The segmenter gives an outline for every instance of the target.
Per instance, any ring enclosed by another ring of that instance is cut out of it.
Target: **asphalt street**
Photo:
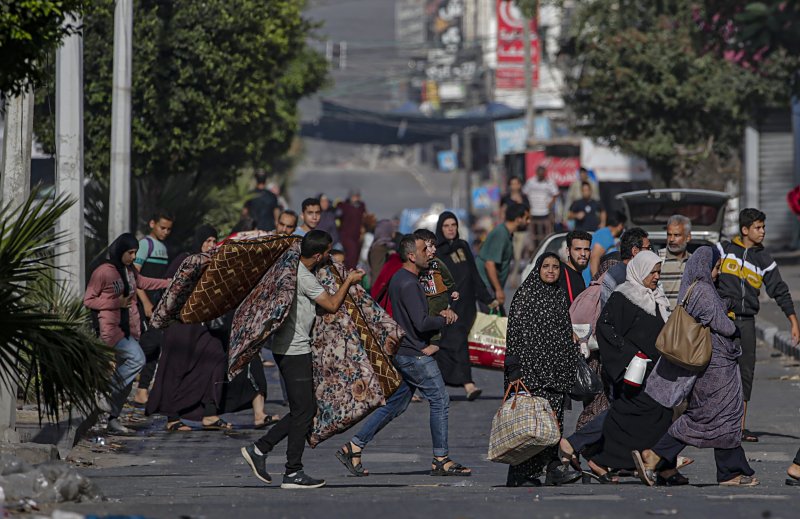
[[[689,448],[684,453],[697,461],[683,470],[692,486],[676,488],[646,488],[636,480],[625,480],[619,485],[579,484],[546,488],[504,488],[506,466],[485,460],[492,416],[501,402],[501,374],[477,369],[474,376],[486,395],[476,402],[465,402],[460,390],[454,389],[450,415],[450,456],[474,469],[473,478],[434,478],[427,474],[431,457],[427,403],[412,404],[408,411],[388,426],[367,449],[363,463],[373,473],[367,478],[352,478],[333,456],[336,449],[348,439],[346,433],[307,451],[304,460],[308,474],[326,479],[329,485],[319,490],[281,490],[277,484],[266,486],[254,478],[239,453],[240,447],[258,438],[261,432],[240,428],[229,433],[197,431],[186,433],[169,433],[163,430],[163,419],[140,423],[137,436],[110,438],[121,446],[117,452],[92,453],[90,449],[77,449],[72,458],[84,465],[79,469],[99,486],[109,500],[105,502],[61,505],[57,508],[89,514],[138,514],[147,517],[294,517],[486,517],[500,513],[504,517],[579,517],[616,518],[652,515],[791,518],[797,517],[800,490],[784,485],[784,472],[800,443],[800,364],[761,345],[749,427],[760,435],[760,443],[745,445],[748,457],[763,485],[743,490],[716,486],[712,451]],[[267,460],[270,472],[280,478],[285,458],[280,448]],[[280,413],[287,411],[276,403],[280,394],[271,390],[268,410]],[[243,426],[253,418],[245,412],[225,417]],[[278,392],[274,369],[268,369],[271,386]],[[573,410],[565,424],[569,432],[578,412]]]

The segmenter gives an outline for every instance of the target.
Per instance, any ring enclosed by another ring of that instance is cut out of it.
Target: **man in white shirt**
[[[538,166],[536,176],[529,179],[523,187],[523,193],[529,198],[530,206],[532,245],[534,250],[539,246],[540,242],[553,232],[553,208],[560,193],[558,188],[554,182],[546,177],[546,170],[544,166]]]
[[[266,483],[271,483],[271,478],[266,469],[266,457],[279,442],[288,437],[286,470],[281,488],[318,488],[325,485],[325,481],[312,478],[304,473],[302,459],[306,438],[311,429],[316,410],[314,391],[311,346],[311,333],[318,306],[329,313],[335,313],[343,303],[349,288],[360,281],[365,272],[358,270],[351,271],[336,293],[331,296],[320,284],[313,273],[318,266],[327,262],[332,245],[332,238],[327,232],[312,229],[303,237],[297,275],[297,292],[291,308],[282,325],[271,338],[270,347],[285,383],[290,410],[268,433],[254,443],[241,449],[241,453],[254,472],[257,478]]]

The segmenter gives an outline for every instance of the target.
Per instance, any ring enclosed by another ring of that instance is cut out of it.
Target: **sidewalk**
[[[761,309],[756,320],[756,325],[758,337],[779,351],[796,359],[800,360],[800,347],[792,345],[789,321],[776,303],[767,296],[762,287],[761,296]],[[788,285],[793,296],[796,310],[800,310],[800,264],[794,263],[783,263],[779,261],[779,267],[782,278]]]

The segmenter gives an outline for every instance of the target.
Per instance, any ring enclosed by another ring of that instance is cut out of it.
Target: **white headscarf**
[[[621,293],[632,302],[654,317],[657,304],[664,322],[668,319],[670,312],[670,302],[659,285],[654,291],[644,286],[644,280],[652,271],[655,265],[661,262],[659,256],[649,250],[639,252],[627,265],[626,281],[618,286],[615,291]]]

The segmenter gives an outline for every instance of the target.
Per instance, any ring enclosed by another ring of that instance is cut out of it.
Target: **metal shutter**
[[[794,187],[793,158],[793,140],[791,124],[791,114],[789,109],[771,113],[760,126],[759,151],[759,189],[760,209],[767,214],[767,232],[766,245],[773,250],[782,249],[791,243],[797,218],[789,210],[786,200],[787,193]]]

